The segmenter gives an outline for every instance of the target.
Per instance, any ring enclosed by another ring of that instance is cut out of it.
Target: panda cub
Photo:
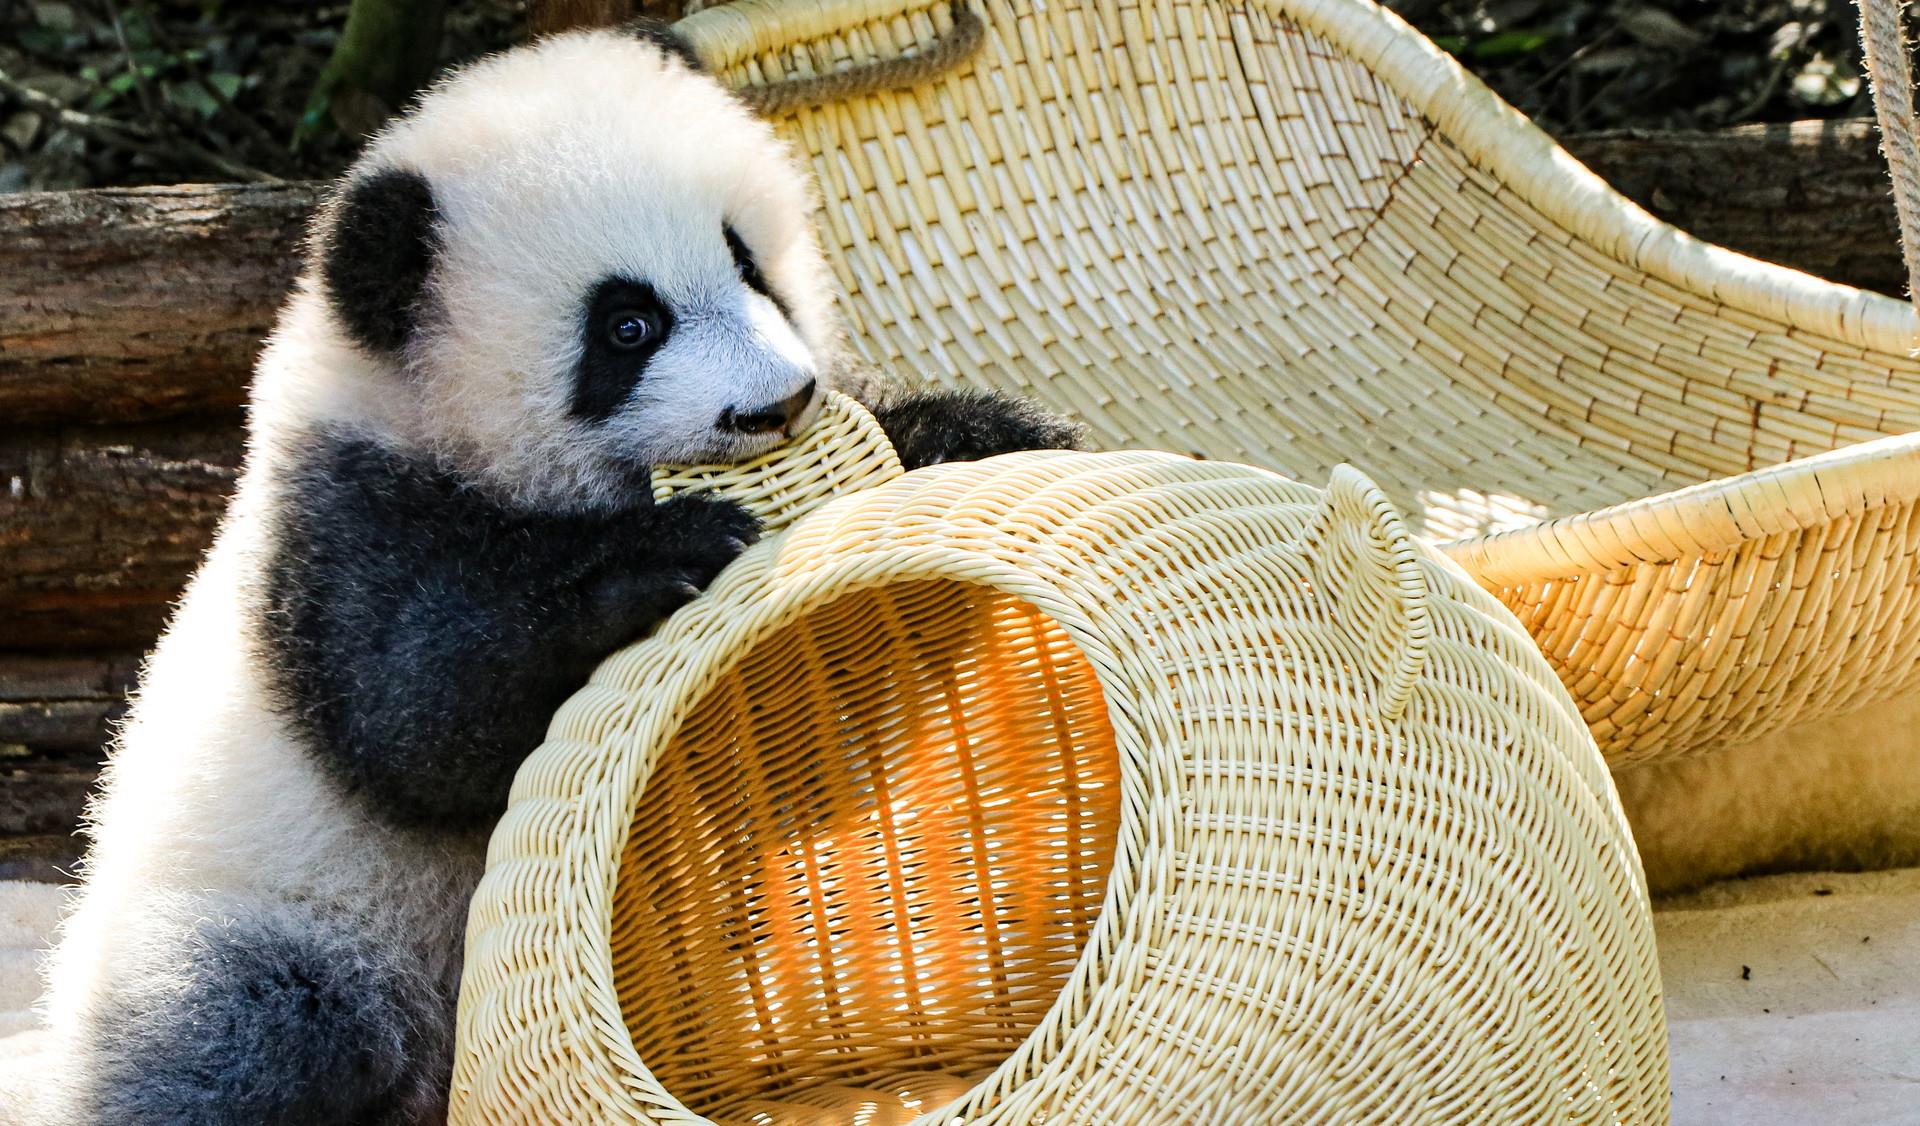
[[[603,657],[691,598],[756,537],[756,520],[734,503],[701,493],[651,501],[650,465],[749,459],[808,424],[823,380],[838,368],[826,268],[808,227],[808,186],[776,137],[659,27],[563,35],[474,64],[445,80],[372,142],[314,222],[308,263],[259,362],[250,403],[248,457],[228,517],[152,658],[91,815],[94,846],[50,970],[50,1015],[65,1067],[53,1120],[64,1123],[428,1123],[443,1117],[466,906],[517,764],[540,742],[548,716]],[[871,405],[909,467],[1018,449],[1072,446],[1075,428],[1025,403],[990,395],[884,394]]]

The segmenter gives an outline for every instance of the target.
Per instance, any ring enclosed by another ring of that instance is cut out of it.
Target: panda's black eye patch
[[[751,290],[767,298],[779,309],[783,316],[792,317],[787,304],[770,286],[747,245],[731,225],[723,225],[723,234],[741,281]]]
[[[672,312],[649,284],[619,277],[605,278],[587,295],[582,320],[582,350],[571,399],[572,413],[590,421],[605,421],[627,402],[645,372],[648,362],[669,337],[673,324]]]

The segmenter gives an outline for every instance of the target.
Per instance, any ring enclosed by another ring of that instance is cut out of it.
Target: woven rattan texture
[[[1636,856],[1602,760],[1565,691],[1513,617],[1448,561],[1415,543],[1381,491],[1343,467],[1324,493],[1256,469],[1153,453],[1035,453],[922,470],[833,501],[747,553],[655,635],[611,658],[563,709],[518,778],[471,915],[453,1096],[453,1122],[698,1122],[694,1108],[767,1124],[896,1121],[902,1107],[973,1123],[1665,1121],[1666,1046],[1653,937]]]
[[[764,531],[776,532],[835,495],[881,483],[904,471],[875,418],[857,403],[836,391],[824,391],[816,418],[803,433],[767,454],[737,465],[656,468],[650,480],[655,501],[663,501],[680,492],[693,489],[720,489],[759,518]]]
[[[1378,479],[1415,524],[1473,567],[1486,533],[1510,532],[1498,551],[1531,564],[1480,577],[1531,625],[1615,763],[1680,754],[1845,709],[1920,683],[1915,644],[1900,624],[1920,614],[1919,438],[1893,444],[1859,480],[1845,467],[1721,482],[1592,539],[1593,523],[1551,521],[1920,428],[1920,367],[1910,357],[1912,310],[1699,244],[1624,202],[1398,18],[1364,0],[1068,0],[1044,4],[973,0],[990,28],[975,62],[921,87],[792,110],[777,119],[822,184],[822,226],[858,350],[877,364],[952,382],[1025,390],[1083,417],[1106,446],[1160,448],[1258,464],[1311,480],[1350,460]],[[945,2],[741,0],[692,15],[681,26],[733,82],[758,84],[906,55],[950,26]],[[1756,536],[1728,513],[1779,527]]]
[[[902,583],[846,595],[765,639],[706,694],[663,753],[630,831],[613,900],[614,981],[635,1046],[661,1083],[692,1107],[723,1121],[785,1112],[823,1096],[904,1111],[884,1082],[902,1083],[918,1103],[930,1089],[954,1097],[1018,1046],[1051,1006],[1088,936],[1106,888],[1118,818],[1118,763],[1105,705],[1091,667],[1060,628],[1022,604],[963,583]]]

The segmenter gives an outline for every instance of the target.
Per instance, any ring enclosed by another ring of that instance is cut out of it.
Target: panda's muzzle
[[[722,431],[744,434],[762,434],[785,430],[806,411],[813,401],[816,389],[816,380],[810,378],[796,393],[778,401],[750,408],[727,407],[721,413],[715,426]]]

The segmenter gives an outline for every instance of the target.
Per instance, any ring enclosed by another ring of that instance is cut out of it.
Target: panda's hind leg
[[[351,923],[296,910],[264,910],[222,918],[204,918],[184,930],[185,937],[147,946],[145,971],[122,980],[138,981],[137,991],[103,998],[85,1035],[78,1104],[79,1120],[109,1126],[138,1123],[144,1126],[247,1124],[386,1126],[431,1119],[445,1081],[445,1038],[425,1032],[450,1019],[450,1013],[429,1013],[431,993],[398,950]]]

